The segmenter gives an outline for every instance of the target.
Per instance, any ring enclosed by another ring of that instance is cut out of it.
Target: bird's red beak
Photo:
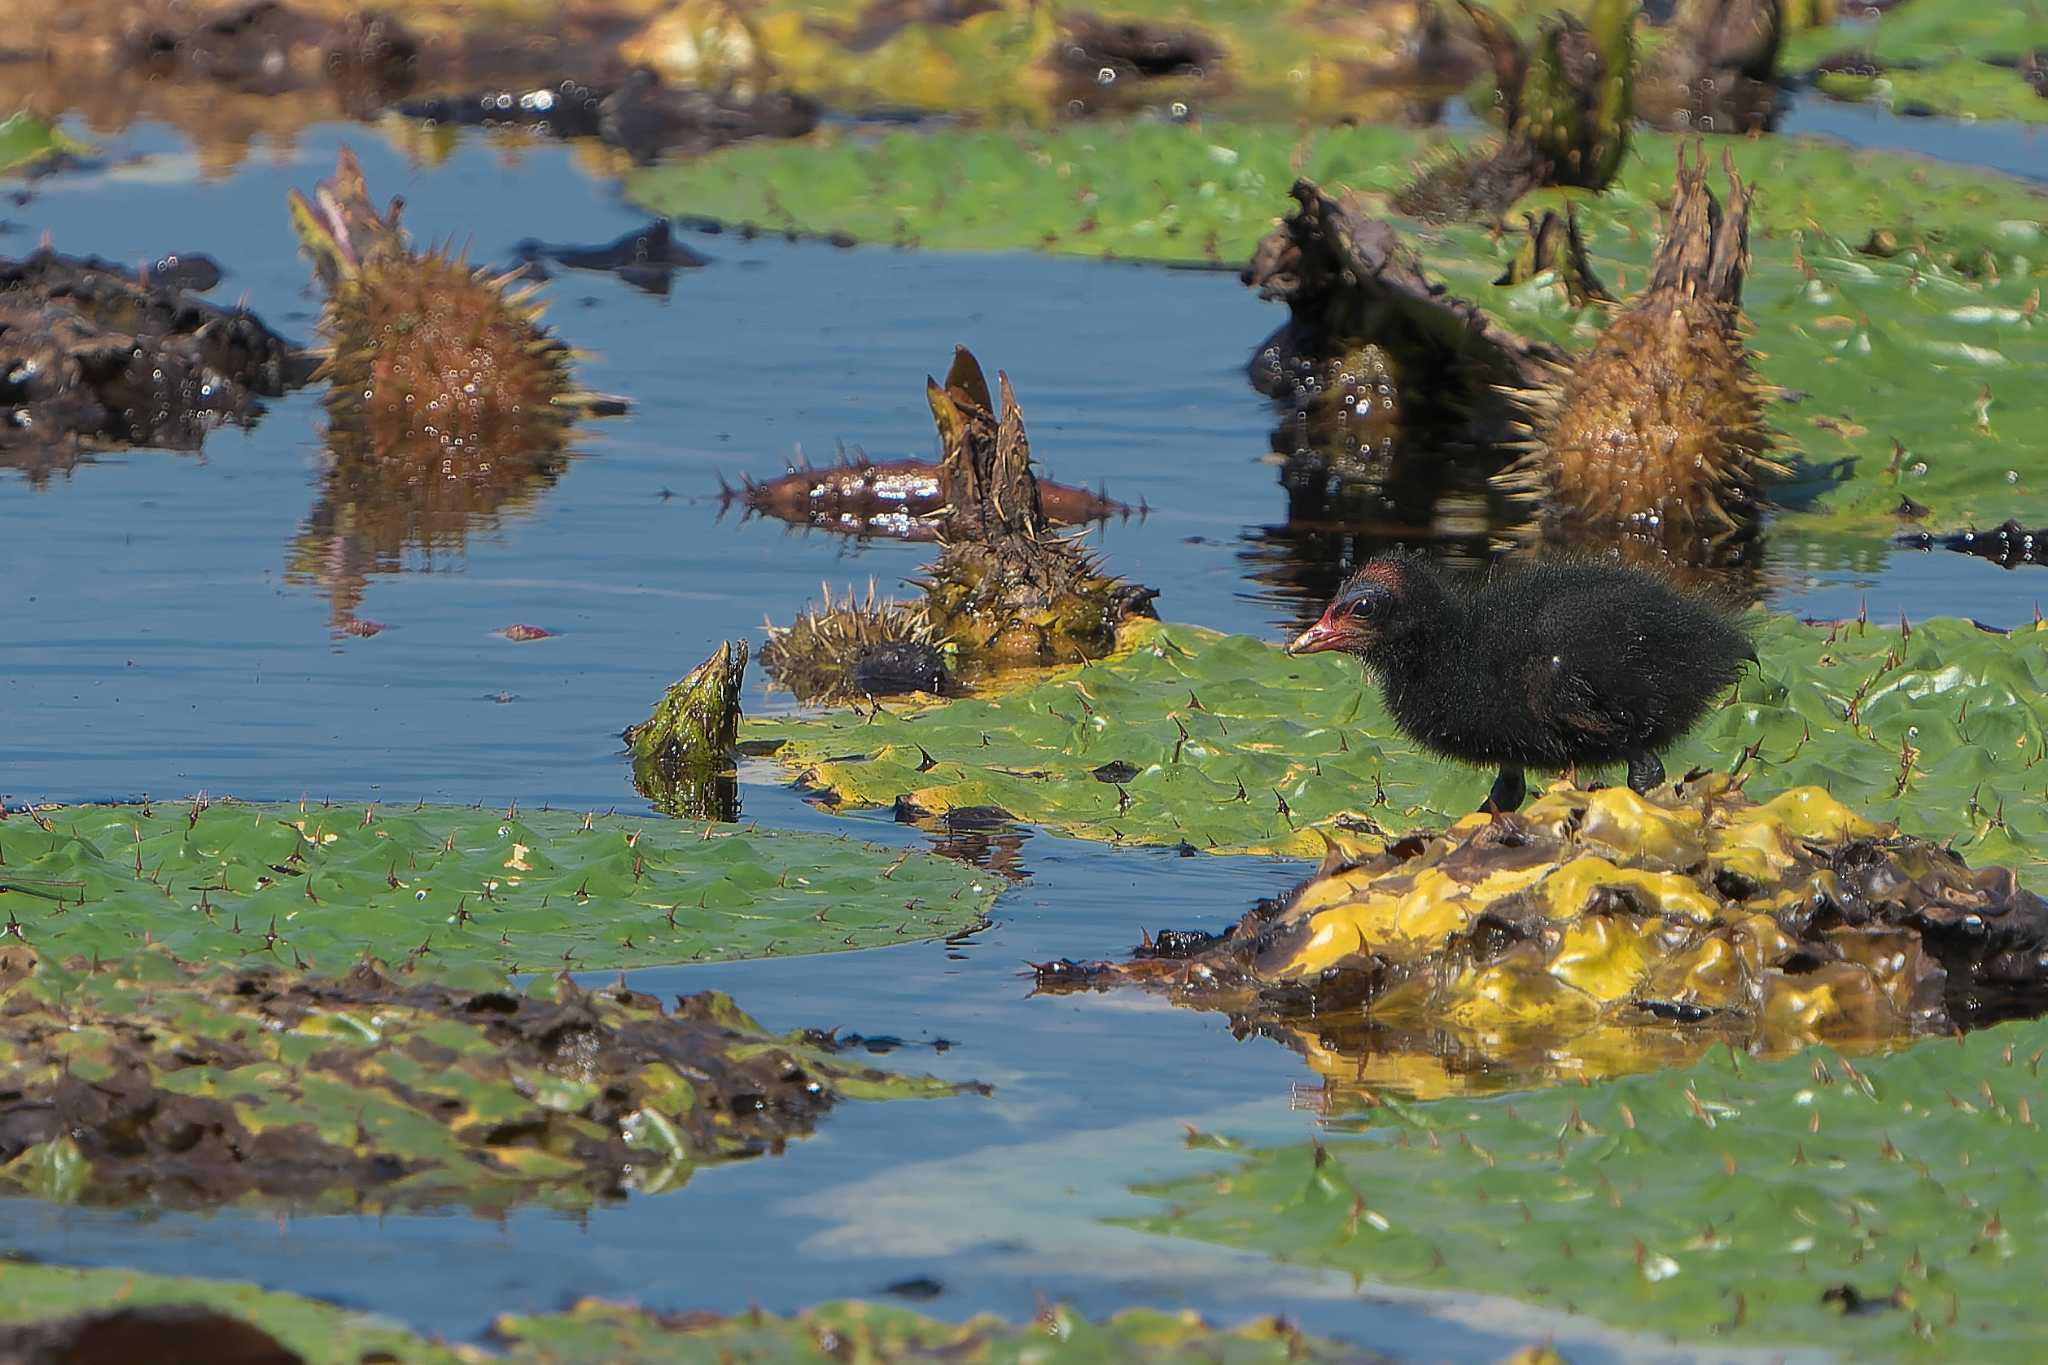
[[[1342,624],[1334,622],[1326,615],[1309,628],[1301,633],[1285,647],[1285,653],[1294,656],[1344,649],[1347,645],[1346,632]]]

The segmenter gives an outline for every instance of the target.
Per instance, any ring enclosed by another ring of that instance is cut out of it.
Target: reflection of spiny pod
[[[1541,498],[1540,527],[1545,540],[1634,541],[1682,565],[1723,563],[1757,531],[1764,481],[1786,471],[1769,457],[1763,393],[1744,346],[1740,294],[1747,258],[1746,233],[1752,195],[1727,164],[1732,199],[1726,217],[1706,184],[1705,158],[1690,166],[1681,148],[1671,219],[1647,289],[1619,315],[1559,385],[1522,394],[1531,414],[1529,452],[1495,480],[1505,491]]]
[[[1909,532],[1896,537],[1894,543],[1900,546],[1928,550],[1939,548],[1970,555],[1996,563],[2002,568],[2011,569],[2023,564],[2048,564],[2048,530],[2027,530],[2017,519],[2010,519],[1997,527],[1984,532],[1971,529],[1953,533]]]

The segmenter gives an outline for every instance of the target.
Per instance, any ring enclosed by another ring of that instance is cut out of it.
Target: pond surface
[[[657,298],[604,275],[562,271],[549,288],[553,325],[588,354],[585,382],[632,398],[631,415],[585,428],[569,468],[529,504],[393,563],[331,538],[334,508],[318,509],[322,414],[315,389],[279,402],[253,431],[215,433],[201,457],[142,452],[81,465],[40,487],[0,470],[0,801],[207,794],[637,807],[616,734],[717,641],[790,616],[826,582],[895,585],[929,552],[888,542],[857,543],[722,511],[718,480],[776,475],[798,450],[826,460],[840,442],[880,459],[933,453],[921,384],[963,342],[1012,376],[1047,470],[1147,509],[1093,533],[1118,573],[1160,588],[1163,616],[1276,639],[1300,607],[1269,583],[1285,502],[1266,454],[1274,414],[1244,383],[1243,361],[1279,316],[1229,275],[1019,256],[928,255],[702,234],[688,240],[712,260]],[[785,1309],[925,1278],[944,1286],[930,1312],[1026,1314],[1039,1293],[1100,1313],[1133,1303],[1201,1304],[1230,1317],[1277,1310],[1391,1352],[1480,1361],[1553,1331],[1574,1361],[1609,1359],[1616,1342],[1577,1322],[1483,1301],[1359,1299],[1346,1283],[1104,1225],[1143,1206],[1125,1187],[1202,1167],[1182,1146],[1183,1122],[1256,1140],[1299,1136],[1312,1122],[1308,1070],[1284,1048],[1142,997],[1031,998],[1020,968],[1033,959],[1121,954],[1145,927],[1220,927],[1304,873],[1299,864],[1112,850],[1021,832],[1004,854],[1027,876],[972,940],[840,957],[641,972],[634,984],[660,992],[725,988],[771,1027],[826,1026],[905,1039],[895,1063],[997,1085],[993,1099],[848,1106],[786,1156],[703,1171],[683,1192],[569,1218],[153,1216],[8,1203],[6,1246],[52,1259],[239,1277],[364,1305],[456,1338],[476,1334],[491,1311],[550,1308],[588,1292],[672,1307]],[[316,304],[291,243],[283,196],[327,173],[342,141],[356,146],[374,193],[403,195],[417,235],[468,243],[473,259],[508,262],[519,239],[601,243],[645,221],[562,147],[467,140],[436,168],[416,167],[370,128],[321,128],[209,185],[176,135],[144,126],[108,142],[103,169],[39,182],[0,249],[23,253],[47,229],[61,250],[127,260],[205,251],[231,272],[215,297],[245,296],[275,328],[308,339]],[[1994,625],[2029,618],[2048,575],[1877,545],[1841,548],[1773,540],[1765,576],[1774,606],[1814,615],[1929,616],[1960,602]],[[745,789],[746,815],[774,825],[848,826],[807,808],[763,767]],[[333,629],[347,611],[388,627],[367,639]],[[886,841],[923,838],[870,815],[856,827]],[[558,633],[526,644],[493,633],[517,622]],[[755,711],[788,700],[750,690]]]

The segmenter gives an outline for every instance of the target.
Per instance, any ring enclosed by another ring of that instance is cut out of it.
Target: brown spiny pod
[[[1724,562],[1754,534],[1764,503],[1762,486],[1785,469],[1770,459],[1761,388],[1744,346],[1740,294],[1747,258],[1747,227],[1753,194],[1726,163],[1731,195],[1726,214],[1707,186],[1705,157],[1690,165],[1681,148],[1670,221],[1647,288],[1613,320],[1592,348],[1555,387],[1528,392],[1532,433],[1529,453],[1497,477],[1504,489],[1542,497],[1540,531],[1548,542],[1632,541],[1685,565]]]
[[[377,458],[431,458],[445,477],[464,477],[504,451],[557,448],[573,419],[602,410],[605,403],[573,386],[570,348],[545,330],[528,291],[511,289],[512,278],[477,269],[444,250],[415,252],[400,225],[397,200],[381,215],[372,204],[358,161],[344,146],[333,179],[319,186],[311,200],[294,190],[290,200],[295,229],[328,295],[319,326],[330,348],[321,374],[333,382],[328,406],[337,426],[360,430]]]

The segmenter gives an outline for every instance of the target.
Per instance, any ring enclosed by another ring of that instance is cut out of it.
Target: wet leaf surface
[[[153,941],[185,960],[215,959],[344,970],[363,952],[433,968],[488,964],[502,971],[608,968],[842,950],[947,935],[981,922],[996,888],[975,870],[929,854],[887,850],[824,836],[675,824],[665,820],[551,811],[217,803],[210,805],[92,806],[10,815],[0,827],[0,908],[8,947],[23,941],[42,953],[116,956]]]
[[[1402,1056],[1415,1059],[1402,1090],[1446,1091],[1461,1071],[1483,1088],[1625,1073],[1694,1058],[1720,1040],[1756,1055],[1780,1055],[1820,1041],[1867,1050],[2037,1011],[2048,1004],[2048,905],[2000,868],[1970,869],[1940,846],[1868,821],[1814,787],[1795,788],[1759,805],[1717,773],[1640,796],[1623,786],[1588,793],[1560,783],[1517,814],[1468,816],[1443,833],[1369,839],[1340,834],[1317,873],[1277,902],[1262,902],[1224,935],[1163,932],[1144,941],[1131,961],[1040,964],[1041,990],[1149,986],[1181,1004],[1230,1012],[1235,1033],[1275,1030],[1357,1063],[1348,1098],[1370,1100],[1367,1068],[1394,1079]],[[1325,1063],[1326,1102],[1346,1090],[1342,1068]],[[1428,1059],[1443,1062],[1443,1080],[1430,1085]]]
[[[680,1187],[699,1163],[778,1152],[844,1098],[930,1097],[959,1093],[957,1086],[843,1062],[827,1035],[770,1035],[718,992],[679,997],[670,1013],[655,998],[617,986],[584,991],[562,976],[515,992],[487,967],[434,979],[388,973],[367,961],[341,977],[294,973],[268,966],[184,966],[161,951],[57,964],[16,948],[0,959],[1,1057],[10,1098],[0,1119],[0,1179],[22,1193],[61,1202],[205,1206],[253,1200],[358,1212],[451,1205],[486,1210],[534,1201],[566,1207]]]
[[[927,813],[985,804],[1084,838],[1320,857],[1323,826],[1383,830],[1442,826],[1477,807],[1492,776],[1428,757],[1399,735],[1355,660],[1326,656],[1290,658],[1271,645],[1179,625],[1129,627],[1118,656],[1044,676],[1003,694],[922,707],[748,722],[744,739],[782,742],[775,757],[848,804],[886,804],[903,797]],[[2005,636],[1953,619],[1891,630],[1869,625],[1812,626],[1772,617],[1758,627],[1759,667],[1665,760],[1669,771],[1746,769],[1748,793],[1762,798],[1799,786],[1819,786],[1876,820],[1895,820],[1909,833],[1950,840],[1974,862],[2012,864],[2028,884],[2044,884],[2040,849],[2048,846],[2043,727],[2048,724],[2048,635],[2032,627]],[[1136,769],[1127,781],[1101,781],[1096,771],[1113,763]]]
[[[1720,1049],[1684,1069],[1510,1097],[1411,1104],[1385,1098],[1356,1139],[1254,1152],[1212,1136],[1191,1140],[1233,1157],[1219,1172],[1146,1189],[1172,1206],[1136,1224],[1415,1288],[1461,1288],[1498,1293],[1715,1348],[1822,1346],[1846,1358],[2028,1361],[2038,1354],[2039,1185],[2048,1150],[2036,1116],[2048,1023],[2010,1024],[1856,1063],[1824,1050],[1764,1063]]]

